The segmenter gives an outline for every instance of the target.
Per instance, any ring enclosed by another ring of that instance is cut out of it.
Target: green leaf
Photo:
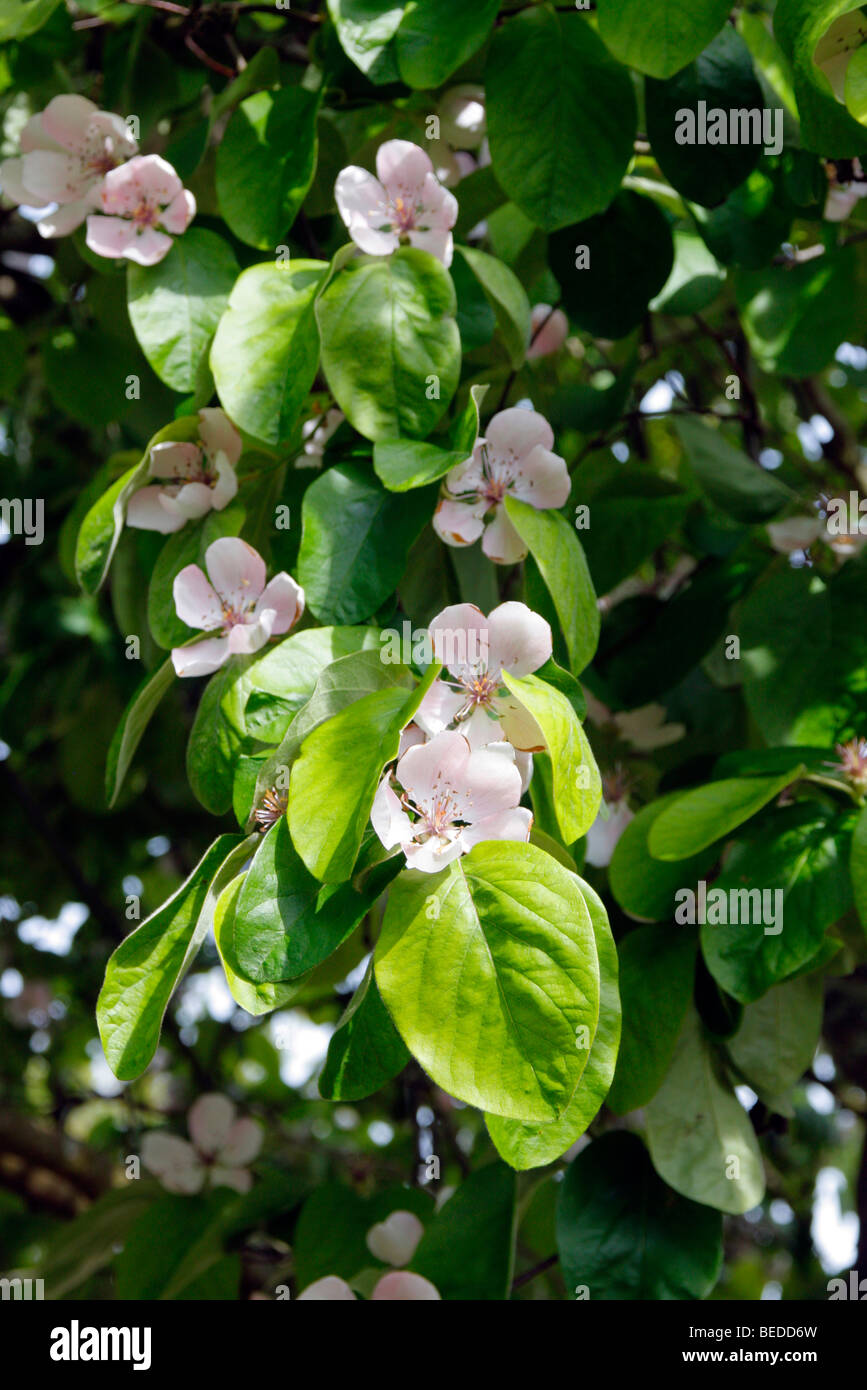
[[[93,594],[100,589],[108,572],[123,526],[127,502],[134,491],[146,479],[151,448],[156,444],[170,440],[192,440],[197,437],[199,425],[197,417],[193,416],[173,422],[159,431],[150,440],[139,463],[124,473],[87,511],[77,537],[75,553],[75,570],[79,584],[86,593]]]
[[[623,1027],[616,1071],[607,1104],[617,1114],[625,1114],[646,1104],[657,1092],[668,1070],[687,1009],[692,998],[697,948],[696,933],[680,928],[649,926],[630,931],[620,943],[620,987],[623,1010]]]
[[[353,624],[365,620],[377,611],[394,591],[406,568],[409,550],[434,511],[435,498],[423,490],[404,498],[394,496],[358,467],[339,464],[328,469],[307,488],[303,502],[303,526],[297,571],[310,610],[320,621]]]
[[[130,320],[137,339],[149,363],[159,378],[176,391],[192,392],[215,330],[225,309],[239,270],[235,256],[226,242],[211,231],[193,226],[183,236],[174,240],[170,251],[158,265],[147,267],[130,265],[128,277],[128,299]]]
[[[699,235],[685,229],[674,229],[675,262],[670,275],[662,289],[649,304],[654,312],[677,316],[690,316],[703,311],[716,299],[725,284],[726,272]]]
[[[439,1210],[422,1237],[410,1265],[411,1270],[429,1280],[447,1301],[502,1301],[508,1298],[512,1279],[516,1214],[516,1179],[505,1165],[497,1162],[486,1166],[471,1174]]]
[[[391,256],[382,258],[355,257],[333,278],[318,300],[316,312],[322,340],[322,367],[337,402],[357,431],[372,440],[430,434],[455,392],[459,380],[461,347],[455,315],[457,306],[453,283],[446,269],[430,253],[403,246]]]
[[[339,1101],[356,1101],[372,1095],[401,1072],[410,1059],[409,1052],[396,1030],[379,994],[371,960],[362,981],[342,1016],[330,1041],[325,1065],[319,1079],[319,1092],[325,1099]]]
[[[567,696],[534,675],[518,678],[503,670],[502,679],[507,688],[531,714],[542,731],[552,764],[554,805],[564,844],[569,845],[586,833],[597,816],[602,797],[601,778],[590,746],[578,717]]]
[[[241,972],[234,949],[234,914],[243,884],[243,876],[239,876],[226,885],[216,903],[213,924],[215,942],[230,993],[237,1004],[252,1016],[259,1017],[294,1000],[302,991],[308,977],[275,983],[254,983],[246,979]]]
[[[546,1124],[531,1124],[490,1115],[486,1116],[486,1126],[497,1150],[510,1166],[520,1170],[545,1166],[566,1152],[584,1133],[598,1112],[608,1092],[615,1070],[621,1033],[621,1001],[618,986],[618,957],[604,905],[594,890],[580,879],[576,879],[592,920],[600,971],[600,1010],[597,1030],[592,1042],[586,1068],[568,1105],[559,1119]]]
[[[540,227],[549,231],[601,211],[613,200],[632,155],[637,118],[634,90],[628,73],[611,56],[583,15],[559,13],[545,7],[526,10],[499,26],[491,43],[486,71],[487,123],[495,175],[504,192]]]
[[[248,718],[247,709],[253,695],[273,696],[290,713],[298,713],[310,700],[321,680],[327,687],[364,693],[391,683],[400,683],[408,677],[404,667],[398,672],[378,659],[382,646],[379,631],[370,627],[324,627],[294,633],[280,642],[265,649],[245,667],[241,676],[230,688],[223,703],[223,712],[239,733],[263,737],[262,717]],[[354,656],[362,652],[366,654],[364,662],[343,663],[343,657]],[[341,706],[336,704],[320,715],[324,718]]]
[[[850,869],[855,905],[861,923],[867,930],[867,808],[860,813],[853,832],[850,855]]]
[[[184,1266],[192,1249],[211,1236],[206,1262],[195,1271],[199,1277],[214,1266],[223,1255],[222,1242],[219,1238],[220,1216],[223,1208],[231,1199],[229,1190],[224,1188],[202,1195],[164,1193],[157,1198],[129,1231],[116,1262],[116,1297],[120,1300],[156,1300],[166,1296],[166,1292]],[[154,1240],[155,1223],[162,1233],[159,1241]],[[229,1297],[237,1298],[237,1286]],[[186,1281],[182,1279],[178,1287],[183,1288]]]
[[[484,385],[473,385],[470,390],[469,401],[452,425],[449,437],[450,449],[430,443],[405,439],[376,441],[373,453],[374,469],[384,485],[392,491],[402,492],[424,486],[440,479],[452,468],[465,461],[471,453],[480,432],[479,408],[489,388]]]
[[[605,211],[555,233],[549,240],[549,262],[562,290],[563,302],[575,324],[598,337],[622,338],[632,331],[645,317],[650,301],[664,288],[674,265],[674,246],[668,219],[653,200],[630,190],[621,191]]]
[[[731,6],[727,0],[692,0],[688,7],[666,5],[659,8],[647,6],[643,0],[598,0],[597,7],[600,34],[613,56],[626,65],[655,78],[666,78],[672,76],[699,55],[727,21]]]
[[[737,520],[747,524],[765,522],[778,513],[783,506],[795,500],[795,494],[777,478],[730,443],[722,432],[694,418],[678,418],[676,428],[690,465],[702,490],[716,506]]]
[[[508,494],[505,499],[506,512],[537,564],[555,607],[568,651],[573,674],[580,675],[593,657],[599,638],[600,622],[595,593],[581,543],[566,518],[556,511],[540,511]]]
[[[406,7],[405,0],[328,0],[328,10],[343,50],[355,65],[374,83],[379,84],[397,81],[399,74],[390,44],[401,23]]]
[[[595,589],[599,594],[607,594],[618,584],[635,573],[642,563],[677,531],[692,501],[689,494],[668,480],[642,466],[618,463],[612,459],[610,470],[607,462],[599,467],[601,476],[590,497],[582,492],[582,501],[588,501],[592,523],[580,533]]]
[[[119,1080],[132,1080],[146,1070],[157,1048],[163,1017],[172,993],[200,945],[210,919],[202,920],[211,882],[229,854],[240,845],[240,835],[221,835],[210,847],[180,888],[120,944],[108,961],[105,980],[97,1002],[97,1021],[106,1059]]]
[[[234,113],[216,150],[216,189],[221,213],[232,232],[244,243],[273,253],[284,240],[313,181],[317,155],[317,120],[321,95],[298,85],[259,92],[245,99]]]
[[[397,34],[395,45],[397,65],[403,82],[415,89],[431,90],[442,86],[452,74],[458,68],[480,48],[490,32],[499,8],[500,0],[478,0],[471,8],[462,0],[409,0]]]
[[[315,295],[327,268],[323,262],[297,259],[290,263],[254,265],[241,273],[230,296],[227,309],[218,326],[211,352],[210,363],[221,404],[238,426],[269,445],[289,440],[295,431],[298,416],[312,386],[319,362],[319,340],[314,311]]]
[[[750,1120],[725,1078],[719,1054],[709,1042],[694,1011],[688,1012],[667,1077],[646,1110],[647,1138],[653,1165],[660,1177],[682,1195],[723,1212],[740,1215],[759,1205],[765,1193],[765,1181],[761,1155]]]
[[[239,657],[231,659],[209,679],[201,698],[187,745],[186,768],[191,789],[203,806],[214,815],[223,814],[232,807],[232,791],[235,766],[241,751],[242,738],[227,719],[221,707],[225,696],[239,675]]]
[[[110,1190],[77,1215],[74,1220],[51,1223],[51,1230],[46,1232],[44,1253],[37,1267],[58,1300],[64,1298],[114,1260],[117,1246],[121,1245],[140,1216],[152,1208],[154,1198],[146,1183],[128,1182],[123,1188]]]
[[[645,85],[647,132],[657,163],[674,188],[693,203],[716,208],[750,175],[762,156],[762,143],[742,143],[744,126],[735,132],[728,125],[735,110],[751,135],[754,127],[761,131],[764,106],[763,94],[754,72],[751,53],[737,31],[727,24],[693,63],[665,81],[648,80]],[[714,144],[706,141],[707,134],[714,134],[713,113],[723,111],[726,125],[724,142]],[[703,126],[702,113],[706,111],[708,130]],[[690,137],[688,143],[680,143],[684,136]],[[692,120],[686,125],[685,112]]]
[[[683,794],[664,808],[650,827],[648,844],[652,857],[665,861],[685,859],[698,853],[748,820],[783,791],[803,771],[799,768],[794,774],[787,772],[775,777],[733,778],[711,783]]]
[[[859,123],[863,125],[867,116],[867,50],[863,46],[854,51],[846,69],[845,80],[845,104],[847,109]]]
[[[570,1293],[586,1287],[592,1300],[696,1300],[706,1298],[716,1282],[722,1265],[722,1223],[719,1214],[671,1192],[656,1174],[639,1136],[623,1132],[603,1134],[573,1160],[557,1195],[557,1243],[565,1283]]]
[[[455,253],[469,268],[481,287],[495,315],[496,321],[514,368],[523,364],[530,339],[531,311],[526,292],[517,276],[501,261],[476,248],[458,246]]]
[[[793,66],[795,91],[800,119],[800,140],[804,148],[824,155],[832,148],[837,158],[863,155],[865,147],[864,129],[835,97],[828,78],[815,59],[822,56],[819,46],[835,20],[856,9],[851,0],[779,0],[774,13],[774,34]],[[858,15],[853,16],[857,26]]]
[[[772,1103],[783,1095],[810,1069],[819,1040],[823,1005],[823,982],[821,977],[806,975],[770,989],[764,997],[745,1008],[740,1028],[727,1045],[728,1054],[743,1078],[764,1101]]]
[[[762,996],[770,987],[809,964],[821,948],[825,931],[848,911],[853,901],[847,866],[848,833],[838,818],[813,801],[783,808],[753,836],[736,844],[714,886],[729,894],[752,892],[748,923],[704,924],[701,928],[702,949],[708,968],[719,985],[736,999],[748,1003]],[[747,915],[742,908],[743,897],[737,898],[738,919]],[[761,901],[761,912],[752,907]]]
[[[145,677],[127,706],[112,739],[106,762],[105,785],[106,799],[110,808],[114,805],[140,741],[153,714],[174,679],[174,671],[171,660],[167,660],[154,672]]]
[[[617,843],[609,867],[609,887],[616,901],[625,912],[634,918],[663,922],[674,918],[676,890],[701,879],[713,865],[717,856],[717,849],[711,846],[697,855],[671,862],[664,862],[651,856],[648,846],[650,829],[665,808],[675,800],[680,793],[671,793],[642,808],[627,826]]]
[[[60,0],[30,0],[26,5],[22,5],[21,0],[0,0],[0,43],[5,43],[11,40],[24,38],[38,31],[48,20],[59,5]]]
[[[399,688],[376,691],[361,698],[314,729],[307,737],[291,773],[288,818],[293,843],[310,872],[324,882],[343,882],[353,869],[383,767],[397,755],[401,730],[409,723],[440,668],[433,664],[411,694]]]
[[[391,887],[383,927],[375,952],[377,983],[402,1038],[434,1081],[450,1094],[488,1112],[529,1121],[558,1119],[569,1103],[587,1064],[586,1038],[595,1036],[599,1010],[599,972],[591,918],[574,876],[533,844],[492,842],[480,844],[437,876],[407,870]],[[439,1023],[431,1028],[432,1007]]]
[[[330,956],[354,930],[382,889],[381,875],[370,874],[363,893],[346,884],[336,888],[325,887],[309,873],[293,846],[284,816],[262,837],[245,878],[235,909],[233,928],[234,953],[244,976],[254,983],[276,983],[301,977]]]
[[[739,272],[734,281],[738,308],[749,345],[763,371],[800,379],[816,374],[831,362],[839,343],[858,335],[860,283],[854,247],[828,249],[820,258],[792,267],[776,266],[760,270]]]

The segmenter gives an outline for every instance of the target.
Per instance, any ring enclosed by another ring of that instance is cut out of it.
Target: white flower
[[[404,242],[433,254],[447,267],[451,264],[453,249],[452,229],[457,219],[457,203],[453,195],[437,181],[429,155],[411,141],[391,140],[380,146],[376,158],[378,178],[358,166],[350,166],[341,171],[335,184],[335,196],[340,214],[353,240],[363,252],[377,256],[391,255]]]
[[[250,1118],[236,1119],[236,1106],[226,1097],[215,1092],[198,1097],[188,1113],[188,1128],[192,1143],[165,1132],[148,1132],[142,1141],[141,1158],[145,1167],[158,1178],[168,1191],[187,1194],[199,1193],[208,1179],[212,1187],[225,1186],[245,1194],[252,1185],[252,1176],[247,1167],[259,1153],[264,1138],[260,1125]]]

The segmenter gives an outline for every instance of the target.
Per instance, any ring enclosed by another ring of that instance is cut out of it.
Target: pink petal
[[[273,610],[275,617],[272,630],[274,634],[282,634],[288,632],[303,614],[305,602],[304,591],[289,574],[282,572],[272,578],[263,591],[253,610],[255,617],[267,608]]]
[[[160,156],[152,154],[143,156],[137,156],[108,174],[105,181],[110,188],[124,189],[126,197],[131,188],[135,190],[139,201],[142,196],[166,206],[182,191],[183,185],[173,166]]]
[[[374,1289],[371,1297],[372,1301],[441,1301],[441,1297],[436,1287],[422,1276],[405,1271],[393,1271],[383,1276]]]
[[[464,693],[452,690],[443,680],[436,680],[424,697],[415,717],[415,721],[424,734],[431,736],[443,731],[453,720],[465,701]],[[416,740],[401,748],[401,753],[420,741]]]
[[[163,211],[160,217],[160,224],[169,232],[176,234],[181,234],[186,230],[196,213],[196,202],[194,196],[189,190],[181,189]]]
[[[491,751],[483,748],[471,753],[462,770],[462,778],[452,793],[452,799],[456,807],[456,818],[471,824],[517,807],[521,794],[521,776],[513,760],[500,751]]]
[[[426,178],[422,192],[423,212],[419,218],[419,230],[447,231],[453,228],[456,222],[458,213],[458,203],[455,195],[442,185],[432,172]]]
[[[205,566],[216,591],[225,605],[236,611],[242,611],[252,607],[265,588],[266,567],[261,555],[245,542],[235,537],[223,537],[212,543],[205,554]]]
[[[512,407],[498,413],[488,423],[485,434],[490,450],[496,455],[508,459],[521,459],[537,445],[550,450],[554,442],[553,430],[547,420],[538,412],[517,407]]]
[[[514,564],[524,559],[528,552],[525,544],[508,517],[503,506],[497,505],[493,519],[486,526],[482,542],[482,552],[497,564]]]
[[[89,129],[108,144],[109,148],[116,157],[125,159],[137,154],[138,145],[124,119],[115,113],[99,110],[93,115]]]
[[[31,117],[26,123],[20,135],[19,146],[22,155],[37,149],[52,149],[57,151],[63,148],[46,133],[42,121],[42,113],[40,112]]]
[[[206,455],[210,458],[215,458],[218,453],[222,452],[233,467],[239,462],[242,453],[243,445],[241,436],[225,412],[220,407],[207,407],[199,410],[200,436]]]
[[[552,657],[552,636],[550,627],[545,619],[520,602],[510,601],[500,605],[489,614],[489,670],[506,670],[518,677],[534,672]]]
[[[298,1301],[356,1301],[356,1295],[344,1280],[336,1276],[326,1276],[309,1285],[298,1297]]]
[[[408,233],[410,243],[413,247],[423,250],[435,257],[447,268],[451,265],[453,258],[453,236],[451,231],[434,229],[423,231],[413,229]]]
[[[260,613],[255,622],[233,624],[228,634],[230,655],[249,655],[261,649],[271,637],[276,616],[273,609],[266,608]]]
[[[228,1187],[243,1195],[250,1191],[253,1183],[252,1175],[246,1168],[232,1168],[217,1164],[210,1169],[211,1179],[211,1186],[216,1187]]]
[[[149,472],[151,476],[169,479],[184,479],[189,480],[201,478],[202,472],[202,456],[201,451],[196,444],[182,441],[164,441],[153,446],[150,451]]]
[[[184,518],[179,514],[170,512],[163,504],[163,489],[157,485],[143,487],[134,493],[127,505],[126,524],[132,528],[157,531],[163,534],[173,533],[181,529],[184,524]]]
[[[230,1166],[241,1166],[249,1164],[257,1157],[262,1147],[264,1136],[261,1125],[251,1118],[243,1118],[235,1121],[230,1130],[226,1141],[219,1151],[219,1160]]]
[[[461,788],[466,785],[467,767],[470,757],[468,742],[457,732],[445,731],[436,735],[428,743],[410,748],[397,764],[396,777],[415,805],[424,810],[431,810],[446,788]]]
[[[526,355],[528,359],[534,359],[553,354],[563,346],[569,334],[569,320],[561,309],[552,310],[548,304],[538,304],[532,309],[531,320],[531,341]]]
[[[94,181],[92,176],[82,174],[80,161],[66,153],[47,150],[38,150],[25,154],[22,158],[22,181],[35,194],[37,206],[50,202],[66,203],[79,200]]]
[[[200,1191],[204,1181],[205,1171],[192,1145],[177,1136],[161,1132],[147,1132],[143,1138],[141,1145],[141,1159],[145,1168],[159,1178],[165,1188],[173,1192],[190,1194]]]
[[[172,649],[171,657],[176,674],[180,677],[194,677],[212,674],[227,661],[230,655],[228,636],[212,637],[186,646]]]
[[[449,606],[436,615],[428,626],[437,660],[443,662],[452,675],[461,678],[469,674],[477,653],[486,661],[490,661],[488,627],[488,620],[475,605],[464,603]]]
[[[115,216],[89,215],[87,219],[86,244],[93,253],[109,258],[120,258],[124,255],[135,233],[132,223]]]
[[[82,152],[87,142],[88,129],[98,109],[93,102],[79,95],[73,94],[64,94],[55,97],[50,101],[42,113],[41,119],[44,132],[64,149],[74,153]]]
[[[106,215],[131,216],[142,201],[144,193],[140,171],[140,166],[145,157],[139,156],[108,172],[103,180],[101,194],[102,207]]]
[[[152,266],[163,260],[173,245],[172,238],[152,227],[146,227],[143,231],[139,231],[128,243],[124,253],[125,258],[143,266]]]
[[[212,508],[213,497],[211,487],[199,481],[183,484],[173,495],[166,488],[163,504],[170,513],[181,517],[183,521],[198,518],[207,514]]]
[[[386,142],[378,148],[376,159],[377,176],[393,202],[398,197],[415,202],[422,201],[428,176],[433,176],[433,165],[427,153],[413,142],[397,139]]]
[[[470,849],[475,845],[487,840],[529,841],[533,820],[532,812],[526,808],[518,807],[492,816],[465,828],[462,834],[462,840],[465,848]]]
[[[40,196],[23,184],[23,158],[6,158],[0,164],[0,188],[5,196],[15,203],[30,206],[40,206]]]
[[[426,742],[426,736],[421,727],[414,722],[411,722],[401,731],[398,754],[399,759],[409,748]]]
[[[41,236],[53,238],[68,235],[83,223],[93,207],[93,201],[90,195],[76,201],[58,206],[55,211],[40,218],[36,225]]]
[[[446,544],[457,547],[470,545],[477,541],[484,529],[484,516],[488,505],[485,501],[469,503],[454,501],[445,498],[440,500],[432,520],[432,524],[436,533]]]
[[[389,777],[384,777],[379,784],[373,803],[370,816],[372,827],[386,849],[393,849],[396,845],[409,842],[412,838],[413,828],[409,817],[402,808],[400,801],[390,784]]]
[[[350,166],[340,172],[335,185],[335,199],[341,216],[354,242],[366,253],[374,255],[388,255],[399,247],[399,237],[391,230],[392,214],[386,193],[381,184],[367,171],[357,166]]]
[[[199,1097],[193,1104],[188,1113],[187,1124],[190,1135],[196,1148],[202,1156],[213,1157],[227,1144],[236,1116],[236,1107],[229,1098],[219,1093],[208,1093]]]
[[[535,446],[527,455],[511,490],[515,496],[539,509],[560,508],[568,501],[571,488],[571,479],[564,459],[541,446]]]
[[[209,631],[222,627],[224,622],[223,604],[199,565],[192,564],[187,566],[176,575],[173,586],[173,596],[178,617],[191,628]]]
[[[407,867],[425,873],[436,874],[462,855],[464,851],[461,834],[456,830],[451,837],[438,839],[433,836],[424,843],[407,843],[402,846],[405,855]]]
[[[477,440],[472,454],[469,458],[451,470],[446,476],[445,482],[448,492],[455,496],[483,491],[485,485],[482,450],[485,440],[481,438]]]
[[[384,1262],[398,1267],[407,1265],[411,1260],[425,1229],[415,1213],[399,1210],[391,1213],[385,1221],[376,1224],[367,1232],[366,1239],[367,1246],[374,1256]]]

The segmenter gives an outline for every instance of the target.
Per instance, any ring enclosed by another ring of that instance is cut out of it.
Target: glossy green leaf
[[[699,55],[727,21],[731,8],[727,0],[691,0],[689,6],[670,5],[649,8],[643,0],[598,0],[599,31],[609,50],[619,61],[652,77],[665,78],[672,76]]]
[[[445,1301],[501,1301],[507,1298],[512,1278],[516,1213],[516,1178],[503,1163],[492,1163],[472,1173],[440,1209],[428,1226],[409,1267],[435,1285]]]
[[[491,842],[481,844],[436,876],[407,871],[392,885],[382,931],[375,952],[377,983],[402,1038],[434,1081],[449,1093],[492,1114],[530,1121],[558,1119],[569,1103],[588,1062],[587,1039],[595,1035],[599,1010],[599,972],[591,917],[573,875],[532,844]],[[438,1026],[431,1026],[433,1008]]]
[[[265,443],[276,444],[291,438],[303,405],[312,386],[319,361],[319,339],[314,312],[314,299],[327,267],[320,261],[296,260],[291,263],[252,265],[237,280],[215,336],[210,361],[221,404],[236,424]]]
[[[402,81],[414,89],[437,89],[480,47],[490,32],[499,8],[499,0],[478,0],[471,8],[462,0],[409,0],[397,32],[395,47],[397,64]]]
[[[620,987],[624,1016],[617,1066],[607,1103],[616,1114],[624,1114],[645,1105],[657,1092],[668,1069],[693,991],[697,945],[696,933],[685,927],[649,926],[630,931],[620,943]]]
[[[669,921],[674,917],[675,895],[678,889],[693,884],[711,868],[717,856],[718,850],[712,846],[694,856],[681,860],[666,862],[653,858],[648,847],[649,830],[665,808],[672,803],[678,794],[671,793],[642,808],[627,826],[617,842],[609,867],[609,886],[616,901],[629,916],[653,922]]]
[[[765,522],[777,514],[783,506],[795,500],[795,494],[778,479],[732,444],[723,433],[694,418],[681,418],[677,422],[676,428],[690,465],[702,490],[714,504],[736,520],[747,524]]]
[[[514,497],[507,495],[505,505],[508,516],[535,560],[555,607],[567,646],[573,674],[580,675],[593,657],[599,639],[600,621],[595,592],[581,544],[574,529],[562,515],[555,511],[540,511]]]
[[[746,1006],[738,1032],[727,1044],[728,1054],[743,1078],[764,1101],[772,1101],[783,1096],[810,1068],[818,1044],[822,1021],[823,987],[822,977],[807,975],[774,987],[761,999]]]
[[[398,80],[398,70],[390,44],[400,25],[406,6],[401,0],[328,0],[328,10],[335,27],[342,48],[355,65],[374,83],[386,83]]]
[[[339,1022],[329,1044],[327,1058],[319,1080],[320,1094],[326,1099],[338,1101],[356,1101],[372,1095],[401,1072],[410,1058],[409,1052],[396,1030],[379,994],[371,959],[364,977]]]
[[[232,232],[244,243],[274,253],[285,240],[312,182],[317,158],[317,119],[321,95],[301,86],[287,86],[274,91],[261,91],[245,99],[233,114],[217,148],[216,189],[221,213]]]
[[[154,267],[129,266],[128,295],[130,320],[139,343],[152,368],[165,383],[177,391],[193,392],[201,365],[206,358],[212,338],[240,269],[228,243],[212,231],[194,226],[174,241],[170,252]]]
[[[733,778],[711,783],[683,794],[664,808],[650,827],[648,844],[652,857],[665,861],[683,859],[698,853],[748,820],[783,791],[798,776],[787,772],[777,777]]]
[[[171,661],[167,660],[154,672],[145,677],[129,703],[114,734],[107,758],[105,780],[106,799],[109,807],[113,806],[122,787],[128,770],[140,741],[153,714],[174,679],[174,671]]]
[[[601,778],[584,730],[567,696],[533,674],[518,679],[503,670],[502,679],[507,688],[531,714],[543,733],[546,747],[552,761],[554,805],[564,844],[569,845],[586,833],[596,817],[602,800]]]
[[[645,1300],[704,1299],[716,1283],[722,1263],[722,1223],[718,1214],[683,1197],[675,1196],[655,1173],[645,1147],[637,1135],[623,1132],[604,1134],[573,1159],[557,1197],[557,1242],[564,1280],[570,1292],[585,1288],[590,1299]]]
[[[482,289],[494,313],[496,322],[514,367],[518,367],[523,363],[530,340],[530,307],[526,292],[515,273],[500,260],[476,248],[459,246],[455,254],[470,270]]]
[[[274,983],[256,983],[249,981],[243,976],[234,950],[234,914],[243,884],[243,876],[238,876],[224,887],[215,906],[213,925],[215,942],[230,993],[237,1004],[254,1017],[262,1016],[293,1001],[302,991],[308,977]]]

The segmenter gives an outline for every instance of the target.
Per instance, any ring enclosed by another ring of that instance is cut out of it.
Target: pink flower
[[[554,439],[550,425],[538,412],[515,407],[500,412],[489,421],[484,438],[478,438],[471,457],[451,470],[445,480],[445,497],[440,501],[433,519],[434,530],[446,544],[460,547],[472,544],[481,536],[483,552],[496,563],[511,564],[524,559],[528,550],[508,518],[502,501],[508,493],[540,509],[559,508],[568,500],[571,483],[564,459],[551,451]]]
[[[172,660],[177,676],[197,676],[213,673],[233,655],[253,653],[263,647],[270,637],[288,632],[300,618],[304,609],[304,592],[286,572],[279,573],[266,585],[266,568],[262,557],[243,540],[225,536],[213,542],[204,554],[207,575],[195,564],[188,565],[175,576],[173,591],[177,616],[189,626],[215,634],[193,644],[172,649]]]
[[[131,527],[168,533],[180,530],[188,520],[203,516],[211,509],[222,511],[237,493],[238,486],[235,469],[243,448],[241,437],[222,409],[215,407],[199,410],[199,443],[168,441],[153,446],[150,453],[149,475],[172,480],[168,483],[145,486],[133,495],[127,507],[126,522]]]
[[[376,158],[378,178],[358,166],[350,166],[340,172],[335,185],[335,195],[339,211],[352,239],[363,252],[378,256],[389,255],[403,243],[428,251],[449,267],[453,253],[452,229],[457,217],[458,206],[455,198],[436,178],[430,158],[419,146],[405,140],[391,140],[380,146]]]
[[[403,1210],[392,1211],[385,1221],[376,1224],[367,1232],[366,1241],[368,1248],[377,1259],[397,1267],[409,1265],[425,1229],[418,1217],[413,1213]]]
[[[104,215],[93,214],[87,218],[87,246],[96,254],[110,258],[124,257],[144,266],[154,265],[163,259],[173,245],[170,233],[177,235],[184,232],[195,214],[196,206],[194,195],[183,188],[180,178],[169,163],[157,155],[138,156],[107,174],[101,187],[100,202]]]
[[[569,331],[569,320],[561,309],[552,309],[550,305],[541,303],[534,306],[531,315],[531,342],[526,354],[528,359],[535,359],[556,353],[566,341]]]
[[[371,1295],[371,1301],[441,1301],[441,1296],[433,1284],[419,1275],[404,1271],[390,1271],[379,1280]],[[325,1276],[309,1286],[298,1296],[298,1301],[357,1301],[355,1294],[347,1282],[337,1276]]]
[[[52,203],[60,204],[58,211],[46,213],[37,223],[40,233],[47,238],[71,233],[99,203],[100,190],[105,175],[136,153],[138,147],[121,117],[98,109],[93,102],[79,95],[61,95],[52,99],[46,108],[28,121],[21,135],[21,156],[4,160],[0,168],[0,183],[4,194],[16,203],[36,207]]]
[[[387,850],[400,844],[409,867],[434,874],[484,839],[528,840],[533,818],[530,811],[519,807],[522,781],[511,750],[502,745],[496,750],[485,748],[473,751],[460,732],[442,732],[423,745],[410,748],[397,763],[394,776],[403,793],[398,798],[388,773],[379,784],[371,814],[371,824]]]
[[[455,724],[474,749],[506,739],[517,749],[527,751],[545,749],[544,739],[537,723],[500,682],[503,670],[519,678],[535,671],[552,657],[552,634],[548,622],[519,601],[501,604],[486,618],[474,604],[451,605],[434,618],[429,626],[437,659],[444,664],[451,678],[434,681],[415,716],[415,723],[431,736]]]
[[[619,840],[634,816],[625,799],[604,804],[587,832],[586,843],[586,863],[596,867],[603,867],[609,864]]]
[[[260,1125],[250,1118],[236,1119],[236,1106],[226,1097],[215,1092],[198,1097],[189,1111],[187,1123],[192,1143],[162,1131],[144,1135],[141,1148],[142,1163],[171,1192],[189,1194],[200,1192],[209,1177],[212,1187],[225,1186],[245,1194],[252,1185],[252,1176],[246,1166],[260,1153],[263,1137]]]

